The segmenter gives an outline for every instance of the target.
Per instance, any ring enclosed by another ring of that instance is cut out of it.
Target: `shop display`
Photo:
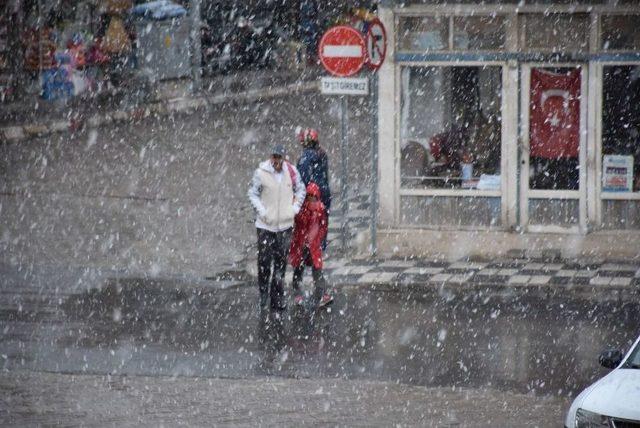
[[[410,188],[425,188],[478,189],[480,175],[494,175],[500,172],[500,118],[501,69],[496,67],[408,67],[403,69],[402,76],[403,91],[402,96],[401,134],[404,140],[401,150],[401,172],[402,186]]]

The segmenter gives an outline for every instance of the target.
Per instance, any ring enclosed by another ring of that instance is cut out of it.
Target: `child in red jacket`
[[[289,255],[289,261],[294,269],[292,286],[295,294],[294,302],[298,305],[304,304],[304,296],[299,292],[304,272],[305,264],[311,266],[315,289],[313,299],[314,305],[321,307],[332,303],[333,299],[329,294],[325,293],[325,281],[322,271],[323,264],[322,255],[322,243],[327,234],[328,224],[326,208],[321,201],[321,194],[319,186],[312,182],[307,185],[307,192],[305,200],[295,220]]]

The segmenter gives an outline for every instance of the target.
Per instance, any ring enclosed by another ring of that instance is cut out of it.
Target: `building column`
[[[382,226],[391,226],[396,224],[396,205],[398,186],[397,182],[395,137],[396,133],[396,122],[397,112],[395,111],[396,103],[395,60],[395,39],[394,16],[390,5],[383,2],[378,9],[378,16],[386,29],[387,41],[386,59],[378,71],[378,170],[379,222]]]

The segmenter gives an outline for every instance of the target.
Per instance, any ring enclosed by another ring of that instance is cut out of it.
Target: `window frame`
[[[606,192],[602,190],[603,156],[603,126],[604,82],[604,68],[611,66],[636,66],[640,67],[640,61],[602,61],[595,64],[595,69],[598,76],[595,91],[595,130],[594,134],[595,144],[594,150],[595,156],[594,188],[595,196],[594,200],[595,204],[594,214],[596,227],[602,230],[617,230],[615,229],[603,229],[603,213],[604,205],[603,201],[617,200],[622,201],[640,201],[640,191],[630,192]]]
[[[437,53],[454,54],[474,52],[475,53],[502,53],[508,51],[508,32],[510,12],[506,11],[493,11],[489,13],[478,12],[477,14],[470,10],[459,10],[455,11],[447,11],[427,13],[396,13],[394,22],[395,28],[400,29],[400,20],[404,18],[441,17],[447,19],[448,33],[447,47],[439,50],[429,50],[428,53]],[[466,18],[464,17],[473,18],[477,17],[482,18],[503,18],[504,44],[502,48],[496,49],[454,49],[454,31],[455,27],[454,18]],[[395,48],[397,52],[409,54],[422,54],[426,51],[403,49],[401,45],[402,41],[402,35],[398,34]]]
[[[544,12],[532,11],[523,11],[518,14],[518,52],[533,52],[545,54],[562,52],[563,54],[570,53],[587,53],[592,52],[593,48],[591,35],[593,26],[593,14],[587,11],[567,11],[552,10]],[[582,49],[573,49],[559,51],[552,47],[527,47],[527,35],[526,33],[528,16],[539,16],[544,17],[548,15],[584,15],[586,23],[585,41],[587,45]],[[598,40],[598,45],[600,44],[600,40]]]
[[[598,14],[597,33],[597,45],[594,49],[598,52],[615,54],[620,53],[633,53],[638,52],[638,50],[630,49],[605,49],[603,46],[603,18],[609,16],[628,16],[632,15],[637,17],[639,24],[640,22],[640,7],[636,12],[604,11]]]

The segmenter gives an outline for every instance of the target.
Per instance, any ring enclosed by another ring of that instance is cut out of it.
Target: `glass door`
[[[521,109],[520,194],[520,223],[525,230],[533,232],[586,232],[586,123],[587,89],[586,67],[579,64],[558,64],[551,65],[526,64],[522,65]]]

